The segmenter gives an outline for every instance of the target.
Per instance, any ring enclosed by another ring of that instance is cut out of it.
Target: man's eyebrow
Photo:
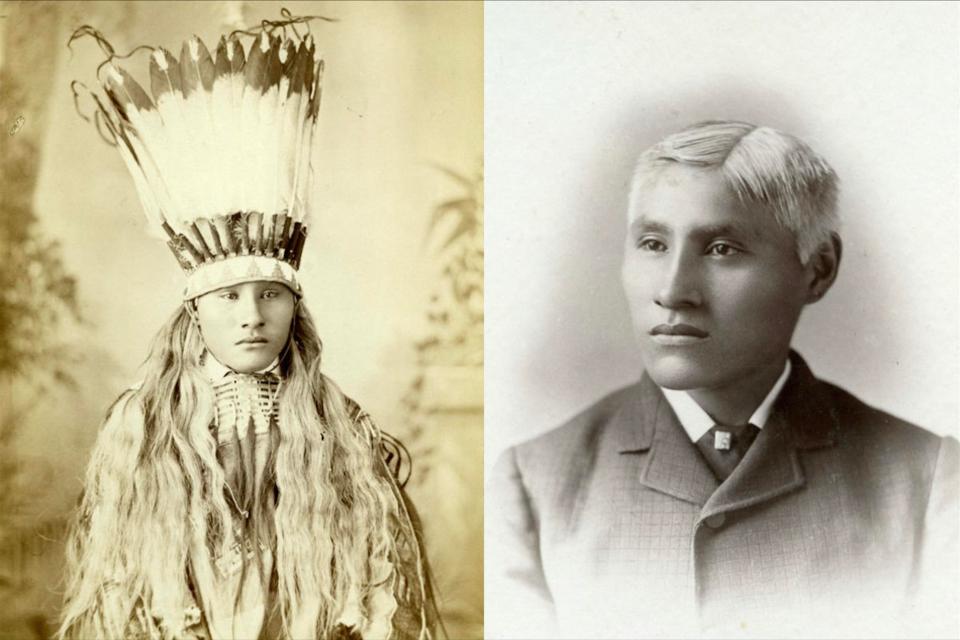
[[[728,222],[729,223],[710,224],[697,227],[691,231],[690,236],[700,239],[704,239],[718,236],[759,237],[757,230],[747,225]],[[630,225],[631,231],[635,233],[650,232],[665,235],[671,235],[675,230],[665,223],[640,217],[634,220]]]
[[[667,225],[657,221],[648,219],[643,217],[640,217],[633,220],[630,226],[631,231],[636,233],[643,232],[649,232],[658,233],[664,235],[669,235],[673,229]]]

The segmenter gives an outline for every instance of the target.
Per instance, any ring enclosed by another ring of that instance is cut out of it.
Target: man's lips
[[[706,338],[709,333],[691,325],[683,324],[659,324],[649,331],[650,335],[660,335],[683,336],[687,336],[699,338]]]
[[[266,343],[269,341],[265,338],[259,337],[253,337],[249,338],[245,338],[237,342],[238,345],[243,344],[255,344]]]

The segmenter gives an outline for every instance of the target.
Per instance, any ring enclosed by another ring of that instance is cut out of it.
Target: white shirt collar
[[[664,395],[691,441],[696,443],[716,423],[696,402],[687,392],[662,388]],[[791,363],[788,357],[783,371],[764,399],[750,417],[749,422],[762,430],[771,415],[773,405],[786,382],[792,369]]]
[[[202,362],[202,368],[210,381],[218,381],[233,371],[221,363],[208,351],[203,353]],[[270,372],[277,373],[273,371],[279,364],[279,356],[267,366],[255,372],[259,374]]]

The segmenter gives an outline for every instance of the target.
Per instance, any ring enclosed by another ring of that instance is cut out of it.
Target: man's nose
[[[696,261],[696,257],[688,252],[677,252],[672,255],[667,271],[663,275],[663,280],[654,300],[657,305],[669,309],[696,307],[702,304],[701,286],[699,269]]]
[[[243,296],[241,300],[240,316],[242,327],[246,329],[251,328],[259,328],[265,324],[264,318],[260,304],[260,300],[253,296]]]

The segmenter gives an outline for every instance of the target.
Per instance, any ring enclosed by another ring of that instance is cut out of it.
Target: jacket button
[[[724,524],[726,520],[726,516],[722,513],[718,513],[707,517],[704,521],[709,527],[715,529],[720,528]]]

